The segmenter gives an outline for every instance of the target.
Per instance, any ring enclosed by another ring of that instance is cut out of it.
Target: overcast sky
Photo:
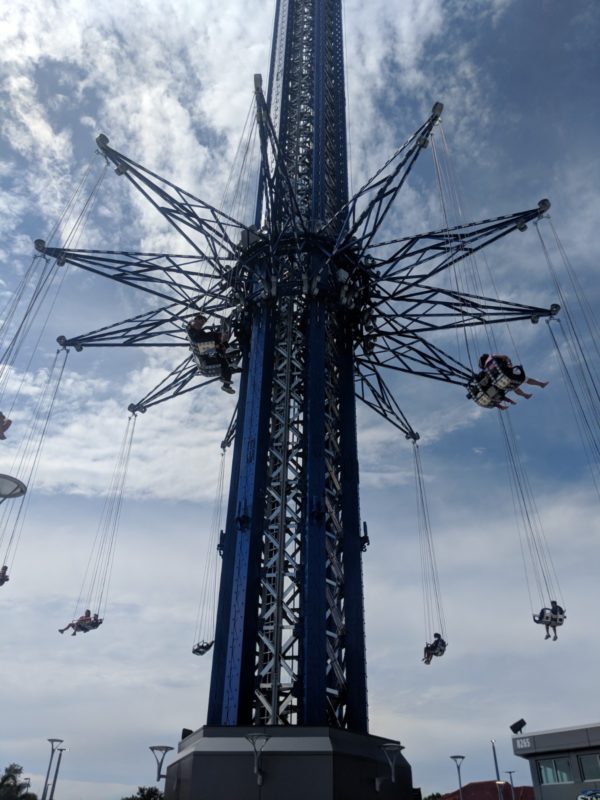
[[[598,722],[596,618],[599,601],[598,504],[545,324],[518,323],[511,332],[529,374],[551,382],[530,401],[520,400],[511,416],[562,586],[569,617],[558,642],[546,642],[531,615],[497,414],[478,410],[461,389],[413,378],[394,381],[396,397],[419,432],[448,629],[448,653],[428,668],[419,662],[425,637],[410,447],[380,420],[360,408],[361,507],[373,543],[365,556],[370,732],[399,739],[423,793],[452,791],[457,781],[451,753],[464,753],[463,782],[494,778],[490,738],[497,742],[501,770],[516,770],[515,783],[530,783],[527,763],[512,756],[509,725],[524,716],[529,731]],[[92,635],[61,638],[56,629],[71,620],[127,418],[127,403],[138,400],[174,365],[171,353],[84,350],[70,354],[8,583],[0,589],[0,767],[18,761],[40,794],[49,753],[48,737],[63,737],[66,748],[56,800],[116,800],[155,778],[149,744],[176,745],[182,727],[197,728],[205,722],[210,660],[191,655],[222,440],[235,400],[216,390],[196,393],[151,410],[138,419],[105,625]],[[273,0],[140,1],[128,3],[18,0],[3,7],[0,28],[0,184],[0,307],[8,307],[33,257],[32,240],[47,237],[91,159],[93,181],[102,167],[93,139],[104,131],[115,148],[218,206],[252,98],[254,72],[267,73]],[[467,221],[534,207],[543,196],[552,199],[551,218],[592,304],[599,300],[597,240],[600,174],[597,152],[600,7],[596,0],[350,0],[344,4],[352,181],[355,187],[424,121],[434,101],[444,102],[443,126]],[[49,300],[39,314],[2,391],[3,409],[14,422],[0,450],[0,473],[16,470],[59,334],[76,335],[145,310],[147,299],[132,290],[69,268],[52,309]],[[128,195],[124,182],[109,169],[78,246],[186,252],[149,206]],[[488,252],[486,263],[504,297],[546,306],[557,300],[534,226]],[[443,226],[429,149],[399,201],[393,229],[397,236]],[[505,353],[513,346],[507,332],[499,333]]]

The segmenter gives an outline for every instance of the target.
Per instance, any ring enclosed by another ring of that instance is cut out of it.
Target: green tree
[[[37,795],[29,791],[29,780],[22,780],[23,767],[15,763],[11,763],[5,768],[4,773],[0,778],[0,800],[37,800]]]
[[[441,793],[437,792],[429,795],[424,798],[423,800],[440,800],[442,796]]]
[[[164,800],[164,795],[157,787],[147,787],[139,786],[137,794],[127,797],[121,799],[123,800]]]

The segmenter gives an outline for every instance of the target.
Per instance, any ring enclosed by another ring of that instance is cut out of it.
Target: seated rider
[[[492,370],[496,365],[502,373],[510,379],[511,385],[505,390],[513,391],[517,394],[527,399],[531,398],[532,394],[523,391],[520,387],[522,383],[545,388],[548,382],[543,382],[526,376],[522,366],[513,366],[512,362],[508,356],[503,354],[491,354],[483,353],[479,360],[480,369],[485,371]]]
[[[6,418],[4,414],[0,411],[0,440],[5,440],[6,438],[5,433],[12,424],[12,420]]]
[[[204,315],[198,313],[190,322],[187,327],[187,334],[194,347],[194,351],[197,355],[200,362],[208,367],[215,366],[220,367],[220,378],[222,382],[222,390],[230,394],[235,394],[231,381],[232,377],[232,370],[226,355],[227,345],[227,338],[225,332],[221,329],[216,328],[206,329],[205,326],[207,319]]]
[[[566,618],[564,610],[555,600],[551,600],[551,609],[546,608],[542,608],[537,618],[534,615],[534,621],[540,624],[544,624],[546,633],[544,640],[551,639],[550,628],[553,628],[553,640],[557,641],[557,625],[562,623],[562,619]],[[562,618],[560,623],[557,621],[559,616]]]
[[[10,580],[10,579],[7,572],[9,566],[5,565],[0,568],[0,586],[4,585],[4,584]]]
[[[430,664],[434,656],[442,656],[446,649],[446,643],[439,633],[434,633],[433,639],[433,643],[426,643],[424,650],[424,656],[422,660],[426,665]]]
[[[75,621],[68,624],[63,628],[58,630],[62,634],[71,627],[73,630],[72,636],[76,635],[77,631],[83,632],[87,632],[92,624],[92,616],[90,610],[86,609],[85,613]]]
[[[99,618],[99,613],[94,613],[91,621],[88,626],[89,630],[96,629],[102,624],[103,620]]]

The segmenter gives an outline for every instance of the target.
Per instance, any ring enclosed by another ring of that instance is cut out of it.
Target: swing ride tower
[[[124,321],[78,337],[59,337],[59,344],[81,348],[103,346],[154,346],[184,348],[185,358],[163,382],[130,408],[134,413],[219,380],[202,373],[190,352],[186,327],[196,314],[223,324],[232,335],[227,349],[239,400],[225,443],[234,443],[226,527],[220,545],[222,567],[206,728],[183,737],[177,758],[167,771],[166,796],[171,800],[255,797],[257,783],[264,798],[339,800],[411,797],[411,772],[398,743],[368,734],[362,557],[370,540],[360,521],[356,410],[357,397],[411,441],[418,439],[385,379],[386,370],[408,373],[472,389],[475,371],[431,341],[436,332],[552,316],[557,310],[503,301],[438,285],[435,280],[486,246],[545,214],[547,200],[525,211],[432,232],[389,238],[388,213],[420,154],[427,148],[443,109],[438,102],[425,122],[353,196],[349,196],[341,0],[277,0],[268,87],[255,75],[255,116],[260,146],[260,173],[254,219],[240,222],[113,149],[104,134],[96,139],[101,156],[144,195],[180,234],[191,252],[185,255],[51,248],[39,239],[35,247],[45,255],[145,291],[167,303]]]

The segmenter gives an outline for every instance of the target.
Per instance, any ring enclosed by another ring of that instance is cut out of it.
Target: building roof
[[[522,734],[512,737],[513,748],[514,754],[528,759],[539,753],[549,753],[576,750],[584,750],[590,748],[598,748],[600,744],[600,723],[595,724]]]
[[[480,781],[468,783],[462,787],[462,800],[512,800],[511,786],[509,782],[505,782],[499,785],[493,780],[487,781]],[[514,800],[534,800],[533,786],[514,786]],[[441,800],[461,800],[458,788],[456,791],[442,795]]]

